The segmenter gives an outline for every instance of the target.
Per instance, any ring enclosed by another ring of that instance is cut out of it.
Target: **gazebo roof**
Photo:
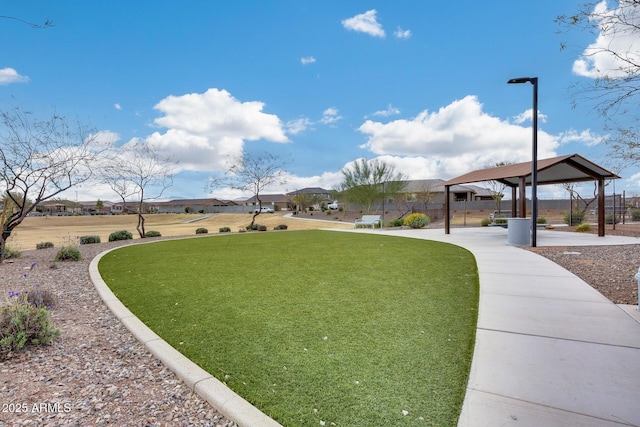
[[[552,158],[537,160],[537,181],[538,185],[591,181],[601,179],[616,179],[621,177],[577,154],[573,154]],[[518,186],[521,177],[525,178],[526,186],[531,184],[532,161],[515,164],[473,171],[442,183],[443,186],[447,186],[493,180],[501,182],[512,187]]]

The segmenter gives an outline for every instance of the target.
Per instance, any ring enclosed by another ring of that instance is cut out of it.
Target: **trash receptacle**
[[[531,218],[508,218],[508,244],[515,246],[527,246],[531,244]]]

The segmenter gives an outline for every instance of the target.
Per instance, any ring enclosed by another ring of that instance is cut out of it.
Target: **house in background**
[[[287,195],[283,194],[260,194],[259,197],[262,207],[270,207],[274,209],[274,211],[285,210],[289,210],[290,199]],[[241,203],[243,203],[248,206],[258,206],[258,198],[254,196]]]
[[[77,202],[80,207],[82,215],[103,215],[112,213],[112,207],[115,203],[108,201],[103,201],[100,200],[96,201],[83,201]]]
[[[237,205],[235,202],[221,200],[213,198],[204,198],[200,199],[177,199],[161,202],[154,202],[152,205],[154,212],[161,213],[213,213],[223,211],[227,207]]]

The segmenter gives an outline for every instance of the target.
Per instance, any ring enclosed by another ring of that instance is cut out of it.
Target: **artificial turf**
[[[470,367],[475,336],[478,301],[478,276],[474,257],[461,247],[430,241],[380,235],[312,230],[304,231],[259,232],[160,242],[117,249],[104,256],[98,265],[104,280],[124,304],[163,339],[284,426],[325,426],[422,425],[455,426],[460,412]]]

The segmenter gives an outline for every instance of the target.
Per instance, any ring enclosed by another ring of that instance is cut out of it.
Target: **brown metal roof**
[[[576,154],[537,160],[537,181],[538,185],[591,181],[601,178],[608,179],[616,179],[621,177]],[[446,186],[494,180],[502,182],[509,186],[518,186],[520,178],[524,176],[527,186],[531,183],[532,162],[526,162],[509,165],[473,171],[440,184]]]

